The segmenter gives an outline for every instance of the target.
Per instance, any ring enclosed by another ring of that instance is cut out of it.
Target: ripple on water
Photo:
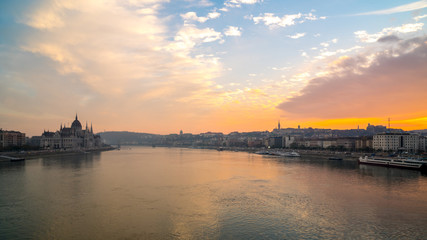
[[[427,222],[427,178],[416,172],[359,166],[353,163],[324,161],[320,159],[296,159],[288,160],[268,159],[244,153],[222,152],[203,150],[156,148],[142,148],[136,147],[122,152],[106,152],[95,158],[74,156],[60,159],[42,159],[17,167],[0,167],[0,239],[195,239],[424,239],[427,234],[425,226]]]

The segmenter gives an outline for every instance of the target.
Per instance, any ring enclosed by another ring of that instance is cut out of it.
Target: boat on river
[[[283,157],[300,157],[300,155],[299,153],[294,151],[290,152],[274,151],[259,151],[255,153],[261,155],[267,155]]]
[[[421,160],[422,159],[404,158],[380,158],[370,157],[364,156],[366,157],[359,157],[358,162],[360,164],[380,165],[381,166],[392,167],[403,168],[421,170],[427,170],[427,161]]]
[[[280,153],[280,156],[289,157],[300,157],[300,154],[297,152],[294,151],[290,152],[284,152]]]
[[[270,155],[270,152],[266,151],[258,151],[256,152],[255,153],[255,154],[262,155]]]
[[[14,157],[3,155],[2,156],[1,154],[0,159],[3,159],[8,160],[12,162],[25,161],[25,158],[19,157]]]

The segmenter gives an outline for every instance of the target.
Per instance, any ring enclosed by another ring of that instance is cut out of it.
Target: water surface
[[[123,150],[70,156],[40,158],[20,163],[0,163],[0,239],[326,239],[424,239],[427,235],[427,177],[417,171],[360,165],[353,161],[335,161],[319,158],[270,158],[242,152],[170,148],[124,147]]]

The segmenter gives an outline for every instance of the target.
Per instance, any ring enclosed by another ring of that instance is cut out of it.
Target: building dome
[[[71,126],[71,128],[83,129],[82,128],[82,126],[80,122],[77,117],[77,113],[76,116],[76,117]]]

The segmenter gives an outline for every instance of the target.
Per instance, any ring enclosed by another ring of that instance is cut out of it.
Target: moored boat
[[[372,157],[370,158],[366,156],[365,157],[361,157],[357,160],[359,164],[364,164],[377,165],[389,167],[406,168],[410,169],[425,170],[427,169],[427,161],[408,158],[376,158]]]
[[[300,157],[300,154],[297,152],[294,151],[290,152],[284,152],[280,154],[281,156],[288,157]]]
[[[300,155],[299,153],[294,151],[290,152],[274,151],[259,151],[254,153],[257,153],[255,154],[264,155],[276,156],[283,157],[300,157]]]
[[[256,152],[255,153],[255,154],[264,155],[269,155],[271,154],[267,151],[258,151]]]
[[[25,161],[25,158],[19,157],[13,157],[2,155],[1,154],[0,158],[8,160],[12,162],[21,161]]]

